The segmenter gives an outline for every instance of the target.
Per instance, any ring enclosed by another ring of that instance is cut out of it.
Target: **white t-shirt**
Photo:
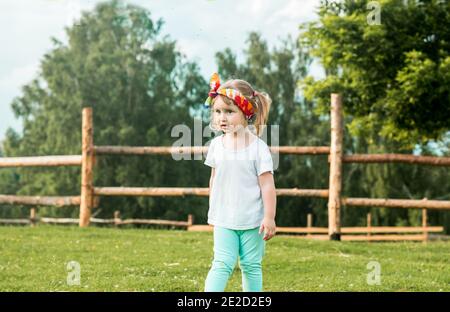
[[[260,226],[264,217],[264,208],[260,189],[258,181],[258,176],[265,172],[271,172],[273,175],[273,162],[270,150],[266,143],[257,136],[253,135],[249,145],[245,148],[234,151],[224,146],[223,141],[224,134],[214,138],[210,143],[207,156],[204,164],[209,166],[215,168],[215,174],[210,192],[208,218],[209,224],[236,230],[251,229]]]

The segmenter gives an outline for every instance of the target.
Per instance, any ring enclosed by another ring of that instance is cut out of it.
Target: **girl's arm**
[[[215,173],[215,168],[211,168],[212,170],[211,169],[211,174],[209,184],[209,191],[211,191],[214,177]]]
[[[273,174],[266,172],[258,176],[258,181],[260,186],[264,207],[264,219],[261,225],[260,229],[260,233],[264,230],[265,234],[264,239],[268,240],[274,236],[276,232],[275,218],[276,212],[276,193],[274,179]]]

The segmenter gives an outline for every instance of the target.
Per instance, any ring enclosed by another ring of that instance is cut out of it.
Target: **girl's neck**
[[[222,143],[227,149],[238,151],[238,150],[242,150],[248,147],[255,139],[256,138],[251,138],[254,136],[248,128],[247,127],[245,128],[240,130],[232,133],[225,133],[223,138]]]
[[[250,135],[250,130],[249,132],[248,127],[244,127],[232,133],[226,133],[223,135],[229,139],[236,140],[243,140]]]

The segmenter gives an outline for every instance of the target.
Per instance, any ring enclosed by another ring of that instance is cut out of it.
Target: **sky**
[[[315,12],[320,0],[194,0],[187,1],[177,0],[130,0],[125,2],[141,6],[149,10],[154,21],[161,18],[165,21],[161,34],[169,34],[171,38],[176,40],[178,47],[189,59],[197,62],[204,77],[208,79],[212,72],[216,71],[214,56],[216,52],[229,46],[236,54],[240,62],[248,33],[252,31],[259,31],[270,47],[276,46],[289,34],[295,39],[299,32],[298,27],[302,23],[314,20],[318,17]],[[93,10],[96,4],[104,1],[90,0],[1,0],[0,5],[0,87],[0,141],[3,140],[7,128],[11,127],[20,132],[22,124],[15,117],[10,107],[13,99],[21,94],[21,88],[38,75],[42,57],[54,47],[50,37],[54,37],[67,44],[64,28],[72,25],[81,15],[82,11]],[[320,66],[314,62],[310,74],[317,77],[322,75]]]

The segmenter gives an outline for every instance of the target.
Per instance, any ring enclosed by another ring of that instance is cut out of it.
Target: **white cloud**
[[[36,62],[20,67],[13,68],[10,72],[0,77],[0,90],[14,89],[18,89],[23,85],[31,81],[36,76],[40,63]]]
[[[249,19],[253,19],[258,18],[264,14],[270,7],[271,6],[277,2],[272,1],[262,0],[249,0],[245,1],[239,1],[236,7],[237,13],[248,16]]]
[[[0,142],[9,126],[18,131],[21,127],[21,122],[14,118],[14,114],[10,108],[10,104],[15,97],[19,95],[21,86],[26,84],[36,77],[40,63],[36,62],[20,67],[14,68],[7,74],[0,78]]]
[[[64,27],[81,15],[81,10],[91,9],[96,1],[86,0],[13,0],[8,1],[2,0],[0,4],[0,37],[2,48],[0,52],[0,103],[0,140],[2,139],[7,128],[11,127],[17,130],[21,129],[21,123],[14,118],[10,105],[13,99],[21,93],[20,88],[37,76],[41,57],[52,48],[50,37],[55,37],[65,42]]]
[[[304,22],[311,19],[316,17],[311,13],[315,12],[316,7],[320,4],[318,0],[304,0],[300,1],[296,0],[289,0],[286,5],[274,10],[270,16],[268,23],[270,24],[277,23],[281,21],[291,20],[292,21]]]
[[[202,55],[204,51],[210,48],[210,47],[206,41],[202,40],[190,40],[188,39],[182,38],[177,40],[177,48],[184,53],[185,53],[188,58],[196,58]]]

